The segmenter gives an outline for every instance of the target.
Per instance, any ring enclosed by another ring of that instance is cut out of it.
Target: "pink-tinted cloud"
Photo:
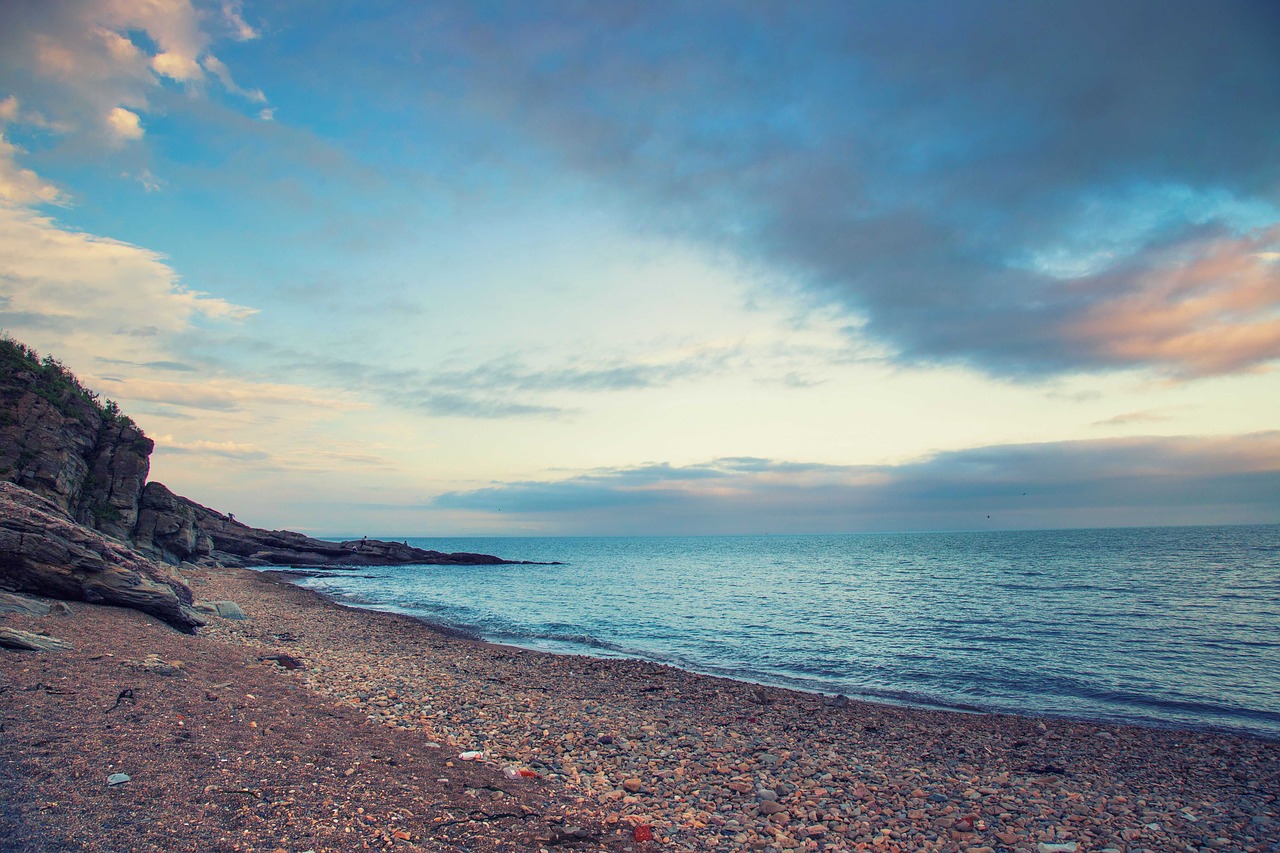
[[[1164,251],[1154,265],[1133,275],[1129,282],[1114,274],[1080,283],[1079,289],[1096,297],[1083,316],[1064,325],[1065,337],[1111,361],[1136,365],[1155,364],[1182,376],[1205,376],[1255,370],[1280,356],[1280,268],[1273,251],[1280,242],[1280,226],[1246,237],[1189,241]],[[1119,294],[1098,296],[1099,291]]]

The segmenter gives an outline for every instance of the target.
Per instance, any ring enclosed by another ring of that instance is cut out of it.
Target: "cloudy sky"
[[[590,2],[324,2],[320,0],[8,0],[0,6],[0,328],[56,358],[127,410],[158,443],[152,478],[256,525],[355,535],[723,533],[1005,528],[1280,521],[1280,6],[1273,2]]]

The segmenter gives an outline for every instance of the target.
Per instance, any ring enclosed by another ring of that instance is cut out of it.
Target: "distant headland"
[[[405,543],[366,539],[332,543],[293,532],[255,528],[173,492],[159,482],[147,482],[153,442],[114,402],[102,399],[56,359],[7,337],[0,339],[0,589],[127,606],[148,612],[185,631],[203,623],[192,605],[192,594],[176,570],[180,565],[305,568],[421,564],[444,565],[504,564],[510,562],[491,555],[420,550]]]

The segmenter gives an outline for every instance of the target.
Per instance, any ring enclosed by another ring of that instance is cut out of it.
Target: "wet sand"
[[[1228,735],[922,710],[828,698],[699,675],[644,662],[550,655],[448,636],[405,616],[348,609],[274,577],[223,568],[189,574],[199,599],[237,601],[248,620],[216,619],[189,638],[135,612],[73,604],[72,616],[0,616],[0,624],[48,632],[75,645],[63,653],[0,652],[0,771],[4,773],[0,850],[555,850],[639,850],[1280,851],[1280,742]],[[108,787],[106,776],[128,772],[130,782]]]

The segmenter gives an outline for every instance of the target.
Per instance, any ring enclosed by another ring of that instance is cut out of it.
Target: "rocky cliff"
[[[72,374],[51,358],[38,360],[33,352],[11,340],[0,341],[0,478],[21,486],[53,502],[72,519],[118,539],[129,539],[136,524],[139,501],[149,469],[149,457],[154,445],[128,418],[120,414],[112,404],[99,402],[95,394],[82,387]]]
[[[0,479],[45,500],[39,522],[51,529],[47,511],[119,544],[133,559],[177,566],[184,564],[248,566],[363,566],[421,564],[469,565],[507,562],[496,557],[466,553],[455,555],[409,547],[405,544],[363,539],[352,542],[327,542],[284,530],[260,530],[146,480],[154,443],[109,401],[103,401],[58,362],[8,338],[0,338]],[[49,548],[33,558],[34,527],[27,525],[20,534],[11,530],[0,558],[0,587],[13,587],[20,572],[28,589],[36,589],[33,565],[52,566]],[[0,516],[35,518],[19,492],[9,491],[0,503]],[[92,546],[106,561],[129,562],[94,540]],[[72,589],[74,584],[49,576],[47,587]],[[76,596],[92,599],[92,584],[85,580]],[[71,542],[70,532],[60,527],[58,535]]]

